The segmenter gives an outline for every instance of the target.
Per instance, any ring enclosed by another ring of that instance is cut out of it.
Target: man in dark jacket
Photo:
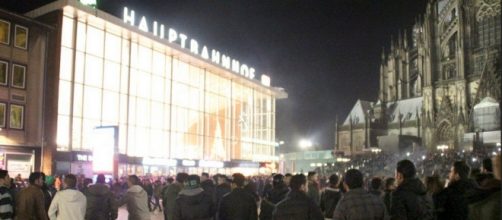
[[[387,220],[387,214],[385,206],[382,200],[378,197],[366,191],[363,187],[363,174],[359,170],[351,169],[345,173],[343,185],[346,191],[346,192],[337,205],[333,215],[333,220],[360,220],[364,219],[379,220]]]
[[[471,181],[468,177],[470,170],[467,164],[463,161],[456,161],[451,168],[448,178],[449,182],[447,187],[443,191],[438,194],[437,201],[438,219],[452,219],[459,220],[468,219],[468,201],[466,197],[470,193],[475,189],[476,185],[472,179]]]
[[[311,198],[309,198],[305,192],[307,188],[306,183],[306,178],[303,174],[299,174],[292,177],[290,181],[290,191],[284,200],[278,203],[273,213],[273,220],[323,220],[324,218],[319,207],[315,203]]]
[[[209,178],[209,174],[205,172],[203,172],[200,178],[201,182],[200,184],[202,189],[208,193],[212,195],[214,194],[215,186],[215,185],[211,179]]]
[[[218,174],[216,178],[217,182],[218,185],[215,188],[214,196],[215,198],[216,203],[218,206],[220,202],[224,195],[225,195],[231,191],[231,187],[226,176],[221,174]]]
[[[87,200],[86,212],[85,217],[86,220],[115,220],[118,216],[115,198],[108,185],[106,183],[104,174],[99,174],[94,185],[89,186],[84,195],[86,196]]]
[[[316,172],[310,171],[312,172],[308,172],[308,186],[307,195],[317,204],[315,205],[319,205],[320,201],[320,186],[318,180],[318,175]]]
[[[258,218],[257,213],[257,205],[254,198],[247,192],[243,189],[245,181],[245,177],[240,173],[236,173],[232,175],[232,184],[231,182],[232,191],[223,197],[220,203],[218,215],[220,220],[255,220]]]
[[[284,176],[281,174],[277,174],[273,176],[273,180],[272,183],[273,187],[264,197],[261,203],[260,212],[260,220],[271,220],[272,218],[272,213],[275,207],[275,205],[284,199],[289,191],[289,190],[285,183],[284,182]]]
[[[335,174],[334,174],[330,176],[329,181],[329,186],[325,188],[324,192],[321,195],[320,207],[323,213],[325,218],[330,218],[330,220],[333,216],[334,211],[342,195],[342,194],[338,188],[339,177]]]
[[[207,192],[202,189],[200,185],[200,180],[199,176],[195,175],[190,175],[185,182],[185,186],[183,190],[179,194],[176,200],[174,212],[174,220],[212,220],[214,216],[215,210],[215,206],[211,195]]]
[[[414,219],[420,220],[433,218],[433,205],[432,198],[427,195],[425,186],[416,176],[416,169],[414,164],[408,160],[402,160],[397,163],[395,179],[398,185],[396,189],[391,195],[391,205],[390,210],[392,219],[400,220],[405,219],[409,220]]]
[[[185,180],[187,179],[188,175],[187,173],[178,173],[176,176],[176,182],[167,186],[163,191],[162,196],[163,200],[164,214],[165,220],[173,220],[174,218],[174,209],[176,201],[176,199],[180,191],[183,189]]]

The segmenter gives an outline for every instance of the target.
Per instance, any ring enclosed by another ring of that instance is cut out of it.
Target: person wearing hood
[[[390,209],[391,219],[396,220],[406,219],[410,220],[417,219],[423,220],[424,219],[434,219],[434,211],[432,199],[430,195],[428,195],[424,185],[416,176],[416,169],[414,164],[409,160],[402,160],[397,163],[395,178],[398,186],[395,191],[391,193],[391,205]]]
[[[105,182],[105,176],[102,174],[98,174],[95,185],[90,185],[86,191],[85,195],[87,199],[87,209],[85,217],[86,220],[113,220],[117,218],[118,214],[115,198],[109,187]]]
[[[53,199],[49,208],[48,215],[51,220],[82,220],[85,218],[86,208],[86,197],[79,191],[75,189],[77,180],[75,175],[69,174],[65,176],[63,183],[64,189],[56,194]]]
[[[127,180],[128,189],[126,193],[120,200],[117,206],[119,207],[127,203],[127,210],[129,214],[128,217],[129,220],[151,220],[150,214],[147,203],[147,199],[148,197],[146,191],[140,186],[141,182],[139,178],[135,175],[130,175]]]
[[[329,178],[329,186],[326,187],[324,191],[321,195],[320,207],[326,219],[331,219],[333,216],[334,211],[339,201],[342,196],[342,194],[338,188],[339,178],[336,174],[332,174]]]
[[[174,213],[174,220],[209,220],[213,219],[216,209],[213,200],[212,195],[206,191],[202,190],[200,183],[200,179],[198,175],[190,175],[185,182],[184,190],[181,190],[175,202]]]
[[[258,218],[257,211],[257,205],[254,198],[244,189],[245,179],[244,175],[240,173],[233,173],[231,182],[232,191],[223,196],[219,205],[218,216],[219,220],[255,220]]]
[[[474,181],[468,178],[470,170],[469,166],[463,161],[456,161],[451,168],[448,177],[448,185],[443,191],[438,194],[437,199],[438,203],[437,205],[438,215],[438,219],[451,219],[460,220],[468,218],[468,204],[467,195],[474,191],[476,185]]]
[[[501,213],[501,175],[502,177],[501,168],[501,155],[499,154],[493,158],[493,164],[496,164],[493,168],[493,178],[487,178],[469,197],[469,219],[474,220],[481,219],[492,220],[500,219]]]
[[[281,174],[277,174],[273,176],[272,186],[273,188],[266,194],[265,194],[263,199],[261,203],[260,212],[259,216],[261,220],[271,220],[272,218],[272,213],[275,207],[275,205],[284,199],[289,191],[289,189],[284,182],[284,176]]]

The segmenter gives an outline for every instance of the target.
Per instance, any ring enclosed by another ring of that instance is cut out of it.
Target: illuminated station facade
[[[48,27],[47,58],[38,82],[45,87],[29,94],[35,100],[41,100],[41,105],[32,105],[44,113],[37,116],[24,115],[40,122],[38,135],[31,147],[40,153],[34,153],[31,166],[50,174],[69,173],[83,174],[87,176],[100,172],[121,176],[130,174],[145,175],[171,175],[181,171],[193,173],[209,172],[213,174],[239,172],[249,175],[276,171],[275,142],[275,100],[288,97],[282,88],[271,87],[269,76],[258,74],[255,69],[224,53],[199,43],[193,38],[139,14],[130,8],[124,8],[122,19],[72,0],[60,0],[31,11],[24,15]],[[27,145],[26,141],[17,143],[12,141],[8,144],[0,143],[1,147],[7,146],[11,149],[18,145]],[[27,130],[18,130],[25,136],[31,135]],[[12,107],[6,102],[5,111]]]

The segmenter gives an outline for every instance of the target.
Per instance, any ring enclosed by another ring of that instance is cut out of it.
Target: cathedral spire
[[[391,43],[390,48],[391,51],[389,52],[393,53],[394,49],[394,44],[393,35],[391,35],[391,41],[390,45]]]
[[[407,32],[408,31],[404,30],[404,40],[403,38],[404,42],[404,48],[407,48],[408,46],[407,41],[408,43]]]
[[[382,47],[382,50],[381,57],[383,63],[385,60],[385,47]]]
[[[398,48],[401,48],[402,46],[402,39],[401,30],[398,30]]]

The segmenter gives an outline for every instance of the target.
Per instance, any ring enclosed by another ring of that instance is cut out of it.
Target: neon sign
[[[194,38],[190,38],[186,35],[171,28],[166,29],[165,25],[154,21],[149,24],[146,17],[142,16],[138,22],[136,21],[135,12],[134,10],[130,10],[126,7],[124,7],[123,14],[123,22],[129,24],[132,26],[138,27],[142,31],[151,33],[156,36],[162,39],[166,39],[171,43],[179,44],[183,48],[188,50],[192,53],[198,55],[204,59],[221,66],[235,73],[250,79],[255,79],[255,69],[225,54],[220,53],[218,50],[213,49],[209,50],[207,46],[199,44]],[[269,86],[270,84],[270,79],[267,75],[268,78],[264,79],[265,81],[264,85]],[[263,75],[262,80],[263,82]]]

